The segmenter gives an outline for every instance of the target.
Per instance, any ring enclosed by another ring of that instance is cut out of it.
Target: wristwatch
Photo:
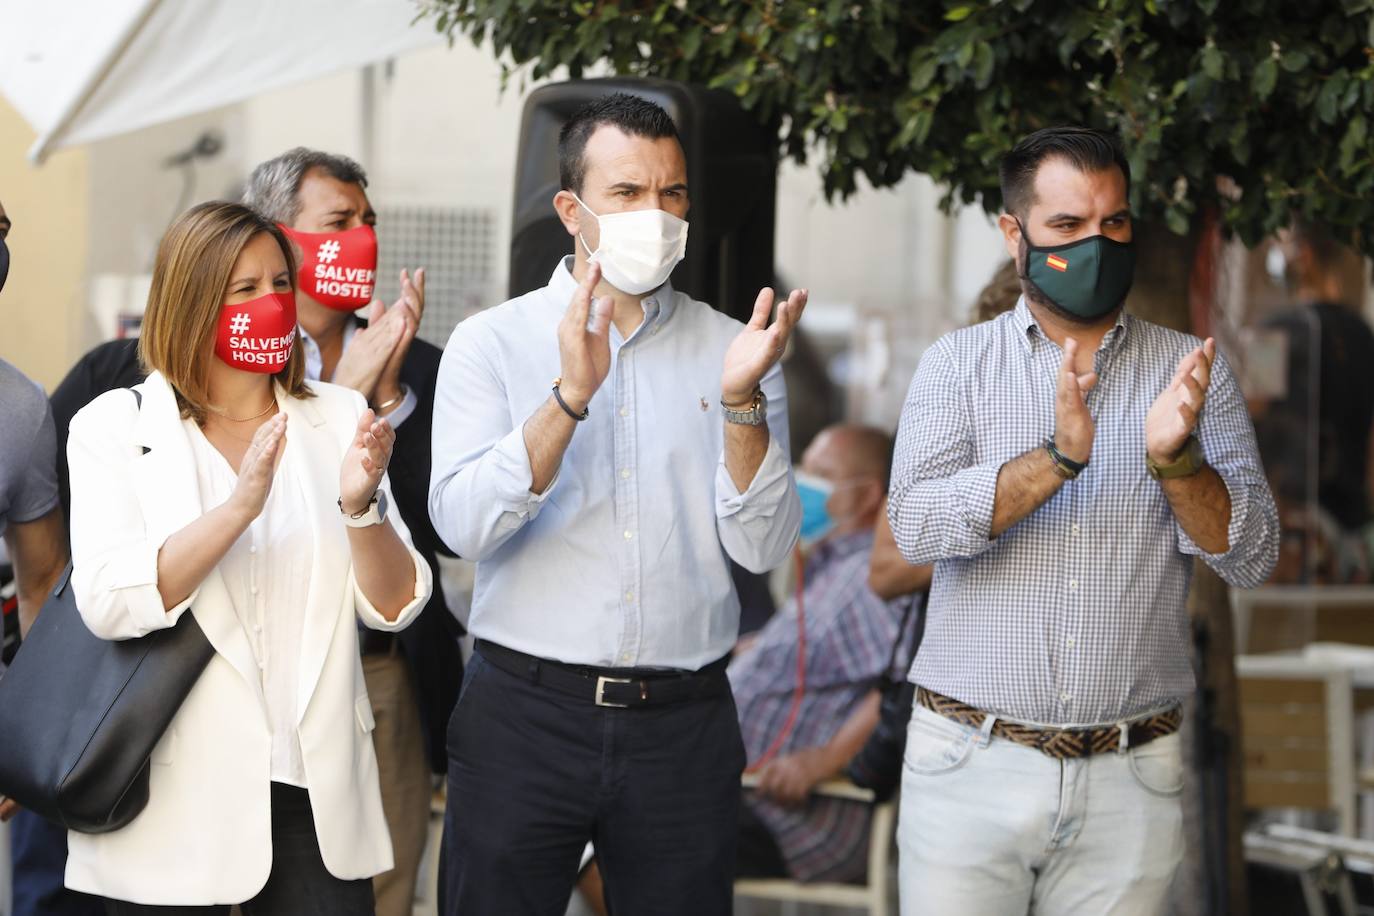
[[[763,425],[766,421],[767,400],[761,388],[756,390],[753,401],[747,410],[739,410],[731,407],[721,400],[721,406],[726,421],[735,424],[755,426]]]
[[[364,511],[357,514],[350,514],[345,511],[342,505],[342,498],[338,498],[338,504],[345,526],[353,528],[364,528],[382,524],[385,520],[388,507],[386,494],[379,489],[374,494]]]
[[[1181,452],[1172,462],[1165,464],[1158,463],[1146,453],[1147,472],[1154,480],[1173,479],[1191,476],[1201,470],[1205,464],[1205,459],[1199,440],[1194,436],[1190,436]]]

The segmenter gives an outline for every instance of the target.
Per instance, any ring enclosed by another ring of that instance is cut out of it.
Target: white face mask
[[[630,295],[644,294],[664,284],[673,269],[684,257],[688,231],[688,222],[660,209],[647,209],[597,215],[574,193],[578,203],[599,222],[599,247],[593,253],[579,232],[578,236],[589,255],[589,261],[601,265],[603,277],[614,287]]]

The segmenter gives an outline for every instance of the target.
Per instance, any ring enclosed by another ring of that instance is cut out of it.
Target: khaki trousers
[[[432,792],[432,784],[416,697],[407,663],[403,655],[394,651],[389,654],[369,654],[362,657],[364,675],[376,725],[373,733],[384,812],[394,849],[395,868],[373,878],[377,916],[412,916],[419,869],[427,840]]]

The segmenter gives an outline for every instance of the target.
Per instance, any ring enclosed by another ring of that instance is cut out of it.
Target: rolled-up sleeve
[[[535,517],[559,480],[557,474],[542,494],[531,493],[532,473],[521,424],[513,422],[505,386],[483,347],[484,332],[479,319],[470,319],[456,327],[442,357],[435,396],[429,510],[436,532],[457,555],[476,562],[489,558],[502,544]]]
[[[1213,367],[1206,404],[1196,426],[1206,463],[1215,470],[1226,486],[1230,499],[1230,519],[1227,527],[1228,549],[1224,553],[1212,554],[1200,548],[1175,520],[1178,548],[1185,555],[1201,557],[1221,578],[1234,587],[1251,588],[1260,585],[1270,577],[1277,562],[1280,530],[1276,506],[1260,460],[1253,425],[1235,376],[1224,357],[1219,354]]]
[[[974,438],[961,393],[958,374],[943,341],[935,343],[922,358],[904,403],[896,442],[888,508],[890,525],[901,554],[911,564],[924,564],[951,557],[971,557],[988,549],[999,465],[974,465]]]
[[[717,467],[715,483],[717,531],[727,554],[739,565],[752,572],[758,573],[773,569],[786,559],[800,532],[801,511],[790,461],[786,390],[780,365],[775,364],[760,383],[768,402],[769,445],[752,481],[743,493],[738,490],[727,469],[723,451]]]
[[[129,391],[121,390],[106,393],[72,418],[67,446],[72,500],[70,525],[73,567],[72,586],[82,618],[93,634],[105,639],[130,639],[173,626],[198,595],[199,588],[173,608],[165,608],[157,584],[157,559],[163,541],[149,536],[136,495],[133,466],[140,452],[134,444],[120,441],[116,431],[133,429],[137,416],[137,405]]]
[[[367,597],[353,576],[352,583],[356,613],[364,625],[371,629],[389,631],[398,631],[406,628],[423,609],[433,590],[433,574],[429,565],[414,547],[410,533],[399,511],[388,513],[388,518],[409,552],[414,569],[414,588],[412,600],[403,607],[394,621],[388,620],[381,614]],[[380,489],[385,491],[389,505],[394,505],[388,479],[384,476]]]

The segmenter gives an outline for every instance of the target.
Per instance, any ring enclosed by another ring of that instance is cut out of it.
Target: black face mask
[[[1135,262],[1134,243],[1124,243],[1099,235],[1056,246],[1034,246],[1021,225],[1021,236],[1025,252],[1021,276],[1035,286],[1045,298],[1069,315],[1087,321],[1101,318],[1121,306],[1132,285]]]
[[[7,276],[10,264],[10,253],[4,238],[0,236],[0,290],[3,290]]]

